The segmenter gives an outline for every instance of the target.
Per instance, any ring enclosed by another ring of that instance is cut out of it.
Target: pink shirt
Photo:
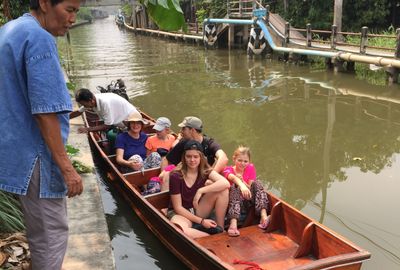
[[[250,181],[255,180],[256,180],[256,173],[255,166],[251,163],[249,163],[244,170],[243,175],[243,181],[247,184],[249,184]],[[232,174],[236,175],[235,171],[233,167],[234,166],[229,166],[225,167],[222,173],[225,178],[229,180],[228,177],[231,173]],[[232,183],[231,180],[230,182]]]

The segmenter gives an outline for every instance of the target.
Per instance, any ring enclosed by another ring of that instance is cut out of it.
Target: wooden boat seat
[[[150,179],[150,178],[158,176],[160,173],[161,172],[160,167],[156,168],[153,168],[142,171],[137,171],[129,173],[124,174],[125,177],[129,183],[137,187],[140,187],[147,184]]]
[[[146,200],[149,202],[162,213],[165,215],[166,215],[166,211],[168,207],[170,198],[169,193],[169,191],[163,191],[161,192],[148,195],[145,196]]]

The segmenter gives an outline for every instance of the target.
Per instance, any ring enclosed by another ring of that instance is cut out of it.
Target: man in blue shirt
[[[0,28],[0,128],[3,134],[0,140],[0,189],[19,195],[24,214],[27,235],[31,253],[31,269],[61,269],[67,245],[68,229],[65,194],[71,197],[81,194],[83,188],[81,178],[71,164],[64,147],[69,133],[69,113],[72,109],[71,101],[59,62],[57,49],[54,36],[63,36],[75,20],[80,4],[80,0],[30,0],[31,11],[17,19],[6,24]]]

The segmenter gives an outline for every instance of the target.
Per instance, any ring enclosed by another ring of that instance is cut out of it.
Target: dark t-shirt
[[[169,191],[170,195],[174,195],[179,194],[181,195],[182,202],[182,206],[187,209],[193,208],[193,199],[198,189],[204,186],[208,176],[204,177],[204,179],[202,179],[199,173],[198,177],[192,187],[189,188],[186,184],[181,173],[182,172],[174,171],[176,172],[171,172],[169,181]],[[172,203],[170,201],[169,209],[173,209]]]
[[[126,161],[127,160],[133,155],[137,154],[141,156],[144,161],[146,158],[146,153],[147,151],[145,147],[145,145],[148,135],[142,132],[141,131],[139,138],[137,139],[132,138],[128,133],[129,132],[123,132],[117,136],[115,144],[115,149],[119,148],[124,150],[124,154],[123,157]]]
[[[215,160],[215,155],[217,151],[221,149],[219,144],[215,142],[213,138],[209,138],[205,136],[204,136],[201,144],[202,144],[204,151],[204,153],[207,159],[209,165],[211,166],[214,164]],[[184,153],[184,146],[188,140],[186,139],[182,139],[175,147],[170,150],[166,157],[169,163],[172,164],[176,165],[180,162],[181,162],[183,151]]]

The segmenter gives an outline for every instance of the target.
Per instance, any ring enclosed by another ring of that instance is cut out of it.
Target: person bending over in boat
[[[161,156],[165,156],[170,150],[174,145],[176,138],[170,134],[170,129],[171,123],[169,119],[165,117],[159,117],[156,122],[153,128],[156,132],[156,134],[148,138],[145,145],[148,155],[153,152],[158,152]]]
[[[226,167],[223,171],[223,175],[232,183],[229,193],[229,205],[227,215],[228,220],[230,220],[230,225],[228,231],[228,236],[239,236],[240,233],[237,227],[237,221],[240,216],[242,208],[248,209],[251,207],[255,207],[255,212],[257,216],[260,216],[259,227],[263,229],[266,229],[269,223],[270,218],[267,214],[268,202],[268,198],[261,182],[256,179],[256,173],[255,166],[250,161],[250,150],[248,147],[240,146],[234,151],[233,158],[234,165]]]
[[[199,142],[202,146],[204,150],[204,154],[207,159],[208,164],[212,166],[213,170],[219,173],[227,166],[228,160],[227,156],[218,143],[214,139],[202,134],[203,125],[201,120],[198,118],[193,116],[189,116],[184,118],[184,120],[177,126],[181,127],[181,134],[182,138],[170,151],[162,161],[161,168],[165,167],[169,164],[177,165],[181,160],[182,155],[184,151],[184,146],[188,140],[194,140]],[[167,172],[163,178],[164,182],[162,188],[165,191],[168,187],[168,175]]]
[[[147,134],[142,131],[143,125],[147,124],[147,122],[140,113],[136,111],[131,114],[126,120],[126,123],[128,127],[128,131],[118,134],[115,142],[116,156],[116,162],[122,166],[122,171],[127,172],[132,170],[136,171],[151,168],[159,167],[161,162],[161,156],[156,152],[151,153],[150,155],[146,156],[146,149],[145,144],[148,138]]]
[[[169,190],[170,194],[170,203],[167,215],[173,223],[177,224],[189,237],[196,238],[209,235],[205,231],[212,233],[223,232],[224,219],[228,204],[229,194],[228,190],[230,185],[226,179],[209,167],[204,157],[202,145],[198,141],[190,140],[185,143],[181,162],[170,174]],[[208,217],[214,209],[215,210],[216,222]],[[204,185],[208,178],[211,184]],[[204,231],[198,230],[203,229]]]
[[[84,133],[96,131],[107,131],[115,126],[120,128],[124,128],[123,122],[131,113],[138,112],[136,108],[124,98],[116,94],[112,93],[103,93],[93,94],[89,89],[81,88],[75,94],[75,100],[82,106],[77,110],[70,113],[70,119],[74,118],[82,114],[84,111],[89,109],[94,111],[104,122],[104,124],[92,127],[81,127],[77,130],[81,133]]]

